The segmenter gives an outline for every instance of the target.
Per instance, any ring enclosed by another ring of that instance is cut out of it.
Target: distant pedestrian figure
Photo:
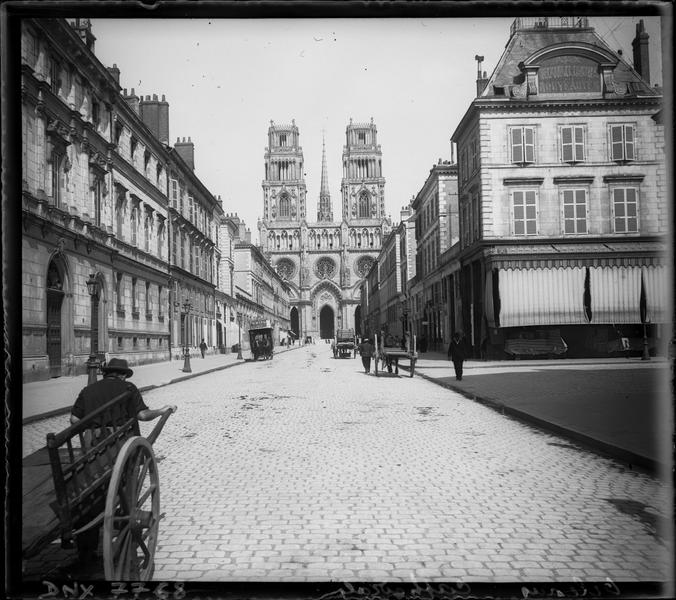
[[[372,358],[374,351],[374,347],[368,338],[365,338],[359,346],[359,350],[364,368],[366,374],[370,373],[371,358]]]
[[[448,350],[448,358],[453,362],[456,376],[456,380],[462,380],[463,370],[463,363],[465,359],[465,350],[459,333],[455,332],[450,343]]]
[[[200,346],[200,347],[202,358],[205,358],[205,353],[207,349],[207,346],[204,339],[202,339]]]

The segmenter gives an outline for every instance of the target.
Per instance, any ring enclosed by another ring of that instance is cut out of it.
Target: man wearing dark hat
[[[124,359],[113,358],[100,369],[105,373],[102,379],[83,388],[76,400],[71,412],[71,424],[76,422],[121,394],[129,392],[127,403],[127,413],[130,417],[135,415],[140,421],[149,421],[159,417],[168,411],[175,412],[176,406],[165,406],[160,409],[149,409],[144,402],[138,388],[132,383],[125,380],[134,374]]]
[[[103,405],[124,393],[128,393],[126,409],[127,417],[135,416],[142,421],[149,421],[161,416],[168,411],[175,412],[178,407],[167,405],[160,409],[149,409],[144,402],[138,388],[132,383],[125,380],[134,374],[124,359],[113,358],[100,368],[104,374],[103,378],[83,388],[72,407],[70,420],[73,424]],[[98,528],[93,528],[78,535],[78,552],[80,559],[84,566],[90,566],[96,559],[96,551],[98,546],[99,534]],[[90,438],[85,435],[85,443],[90,443]],[[99,424],[92,423],[95,428]]]

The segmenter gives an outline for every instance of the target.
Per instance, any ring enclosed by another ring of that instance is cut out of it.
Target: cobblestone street
[[[206,581],[558,581],[582,580],[666,581],[672,550],[665,531],[671,490],[657,479],[585,450],[563,439],[518,422],[419,377],[378,377],[364,374],[360,359],[333,359],[328,345],[318,344],[278,355],[271,361],[251,363],[145,393],[146,403],[152,407],[171,403],[179,406],[153,447],[159,462],[163,519],[156,556],[155,580]],[[24,427],[24,455],[44,444],[44,433],[66,427],[67,417],[61,416]],[[151,430],[152,424],[142,423],[143,432]]]

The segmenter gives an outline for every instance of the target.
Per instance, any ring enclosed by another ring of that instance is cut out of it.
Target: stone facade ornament
[[[296,272],[296,267],[295,263],[291,260],[287,258],[282,258],[277,262],[276,267],[277,272],[279,276],[286,280],[292,279]]]
[[[360,278],[365,278],[368,273],[372,267],[374,262],[374,258],[369,256],[361,256],[357,261],[355,265],[355,270],[357,274]]]
[[[315,268],[315,273],[319,279],[328,279],[332,278],[335,274],[336,268],[336,264],[334,260],[328,257],[321,257],[317,262]]]

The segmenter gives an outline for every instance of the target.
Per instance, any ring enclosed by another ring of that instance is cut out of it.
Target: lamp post
[[[241,345],[241,326],[242,316],[241,312],[237,312],[238,328],[238,351],[237,358],[238,360],[243,358],[242,354]]]
[[[91,320],[90,327],[91,331],[90,336],[91,341],[90,354],[87,364],[88,380],[88,385],[97,382],[97,373],[99,366],[97,355],[98,347],[98,306],[100,289],[100,285],[97,277],[99,273],[92,273],[86,283],[88,292],[91,300]]]
[[[184,365],[182,371],[187,373],[191,373],[190,355],[188,339],[189,331],[189,317],[192,306],[188,299],[184,299],[183,308],[185,314],[184,329]]]
[[[647,332],[647,323],[644,321],[642,325],[643,327],[643,340],[642,355],[641,360],[650,360],[649,348]]]

